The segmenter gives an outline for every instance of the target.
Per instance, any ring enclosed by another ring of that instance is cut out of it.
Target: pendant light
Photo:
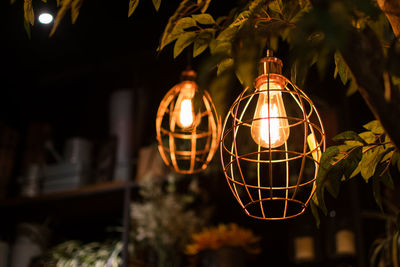
[[[211,98],[207,91],[199,89],[195,81],[197,74],[192,70],[184,70],[181,76],[181,82],[173,87],[164,97],[161,102],[157,113],[156,124],[158,148],[164,162],[176,172],[184,174],[193,174],[205,169],[211,160],[217,149],[221,130],[221,121],[217,114]]]
[[[266,57],[261,60],[259,66],[259,75],[255,80],[255,88],[245,88],[230,108],[223,126],[220,148],[222,166],[229,186],[233,194],[247,215],[258,219],[275,220],[291,218],[303,213],[315,190],[315,183],[322,151],[325,149],[325,135],[323,125],[317,110],[309,97],[295,85],[282,75],[282,61],[272,55],[272,51],[268,50]]]

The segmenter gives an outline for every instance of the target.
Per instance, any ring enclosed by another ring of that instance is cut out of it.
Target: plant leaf
[[[181,1],[177,9],[174,14],[170,17],[162,35],[159,46],[158,45],[157,51],[161,51],[165,46],[177,38],[176,33],[174,36],[173,32],[176,32],[175,29],[177,23],[181,18],[186,16],[185,10],[189,9],[190,6],[194,6],[191,0],[184,0],[182,1]]]
[[[193,42],[196,36],[196,33],[192,32],[187,32],[183,34],[182,34],[176,42],[174,48],[174,58],[175,58],[189,45]]]
[[[364,179],[368,182],[369,178],[370,178],[375,174],[376,168],[378,164],[383,156],[385,152],[385,151],[382,146],[378,146],[378,147],[371,149],[364,153],[360,163],[361,167],[361,174]]]
[[[197,22],[204,25],[210,25],[215,24],[215,21],[211,15],[206,13],[204,14],[196,14],[192,15],[193,19]]]
[[[24,28],[26,32],[27,36],[30,41],[31,37],[31,30],[30,25],[24,18],[23,25],[24,23]]]
[[[74,24],[78,18],[80,9],[83,3],[83,0],[73,0],[71,4],[71,16],[72,24]]]
[[[194,42],[193,53],[193,57],[195,57],[205,51],[209,44],[211,40],[214,35],[215,31],[214,29],[207,29],[205,30],[199,34]]]
[[[358,86],[356,82],[354,82],[356,81],[352,79],[350,82],[350,84],[346,93],[346,96],[350,96],[357,92],[358,90]]]
[[[340,161],[333,166],[327,174],[325,180],[326,180],[325,185],[326,188],[331,195],[335,198],[337,198],[339,194],[340,189],[340,185],[341,179],[343,175],[343,165],[344,161]]]
[[[139,0],[130,0],[129,2],[128,17],[129,17],[133,14],[139,3]]]
[[[198,0],[198,4],[200,5],[200,4],[202,5],[201,12],[202,13],[206,12],[211,2],[211,0]]]
[[[361,144],[365,144],[364,140],[355,132],[353,131],[345,131],[335,136],[332,140],[338,142],[338,141],[349,140],[353,140],[361,142]]]
[[[72,0],[62,0],[60,9],[58,11],[55,19],[54,22],[53,26],[51,30],[50,35],[51,36],[54,34],[62,19],[68,10],[71,6]]]
[[[225,58],[225,59],[221,61],[218,65],[217,75],[219,76],[222,73],[228,69],[233,67],[234,65],[234,60],[231,58]]]
[[[176,24],[176,26],[174,30],[174,32],[181,32],[181,33],[186,29],[197,26],[196,25],[196,21],[191,17],[186,17],[179,19]]]
[[[326,177],[329,171],[331,170],[333,161],[339,152],[339,150],[337,146],[330,146],[332,147],[328,147],[324,153],[323,152],[321,158],[316,181],[316,197],[318,201],[318,205],[325,214],[327,214],[327,210],[324,199],[324,195],[325,187]]]
[[[360,133],[359,136],[368,144],[374,143],[376,141],[377,137],[371,132],[369,131],[365,131],[367,132]]]
[[[161,0],[152,0],[155,10],[158,11],[160,7],[161,3]]]
[[[346,159],[343,160],[343,166],[344,176],[348,179],[349,179],[353,176],[352,175],[359,165],[362,158],[362,147],[358,147],[351,151],[351,152]]]
[[[24,0],[24,17],[26,21],[27,22],[31,25],[34,25],[34,13],[32,5],[32,0]]]
[[[362,126],[366,129],[371,131],[372,133],[380,135],[380,134],[384,134],[385,132],[383,128],[378,120],[374,120]]]

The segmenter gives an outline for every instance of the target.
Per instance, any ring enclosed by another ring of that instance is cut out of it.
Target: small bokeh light
[[[44,24],[48,24],[52,22],[53,20],[53,16],[51,14],[47,13],[43,13],[41,14],[40,14],[38,18],[40,23]]]

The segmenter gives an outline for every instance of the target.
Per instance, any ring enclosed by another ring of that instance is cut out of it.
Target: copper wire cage
[[[269,220],[278,220],[292,218],[304,212],[315,190],[315,182],[319,166],[319,161],[321,154],[325,149],[325,135],[323,125],[317,110],[309,97],[295,85],[281,74],[282,62],[278,59],[267,54],[267,57],[261,60],[260,69],[260,75],[255,82],[255,88],[245,88],[231,107],[225,120],[223,127],[220,145],[221,161],[228,184],[233,194],[247,215],[255,218]],[[268,95],[268,106],[272,92],[278,92],[282,96],[286,112],[284,117],[270,116],[270,110],[267,115],[260,118],[254,118],[257,102],[261,94]],[[290,134],[287,140],[278,147],[271,147],[271,120],[286,119],[288,122],[287,126]],[[256,120],[264,120],[268,125],[269,145],[265,148],[253,141],[250,133],[252,125]],[[270,82],[279,83],[280,87],[270,88]]]
[[[187,174],[197,173],[207,168],[208,164],[212,159],[218,147],[221,130],[221,120],[218,116],[214,105],[208,92],[204,90],[200,90],[194,80],[197,74],[191,70],[182,72],[182,82],[176,85],[165,95],[160,104],[157,114],[156,123],[156,127],[158,146],[159,151],[165,164],[178,173]],[[177,104],[184,88],[190,88],[193,92],[191,99],[193,107],[193,117],[194,123],[189,127],[181,127],[177,122],[176,116],[174,114],[178,108]]]

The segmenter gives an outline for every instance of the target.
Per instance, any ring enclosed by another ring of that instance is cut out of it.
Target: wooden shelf
[[[33,197],[19,197],[0,200],[0,207],[11,207],[28,205],[35,204],[52,201],[70,199],[81,197],[85,197],[95,195],[110,193],[117,191],[121,191],[128,186],[133,188],[134,184],[133,183],[124,181],[111,181],[98,184],[89,185],[78,188],[73,190],[63,191],[53,193],[43,194]]]

